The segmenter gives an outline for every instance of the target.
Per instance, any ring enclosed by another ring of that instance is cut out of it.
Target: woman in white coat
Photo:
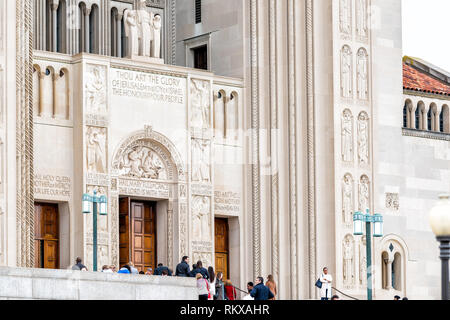
[[[328,269],[326,266],[324,269],[323,267],[323,272],[319,279],[322,284],[322,288],[320,289],[321,299],[322,300],[330,300],[332,296],[332,276],[328,273]]]

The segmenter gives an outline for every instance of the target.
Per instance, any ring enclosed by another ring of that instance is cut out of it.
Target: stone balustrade
[[[137,275],[105,273],[97,272],[84,272],[68,270],[33,269],[0,267],[0,299],[53,300],[197,300],[198,296],[195,278],[168,277]]]

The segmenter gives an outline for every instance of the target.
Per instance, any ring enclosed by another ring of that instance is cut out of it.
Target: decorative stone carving
[[[210,154],[210,142],[206,140],[192,139],[192,181],[197,182],[203,182],[207,183],[211,182]]]
[[[86,111],[89,113],[106,113],[107,109],[106,103],[107,101],[107,92],[106,75],[106,71],[105,67],[101,66],[87,65],[87,81],[85,86],[86,104]]]
[[[180,210],[179,214],[180,224],[179,228],[180,236],[179,234],[180,240],[180,250],[179,254],[180,258],[183,256],[187,255],[187,249],[188,251],[187,244],[187,236],[188,238],[187,229],[187,218],[188,214],[187,209],[187,204],[181,202],[180,206]]]
[[[113,265],[118,266],[119,264],[119,197],[110,197],[111,206],[110,204],[111,211],[110,215],[111,223],[111,261]]]
[[[363,175],[360,180],[359,185],[359,211],[365,213],[366,209],[370,209],[370,183],[369,178],[365,175]]]
[[[351,36],[352,30],[352,13],[351,0],[340,0],[340,32],[346,35]]]
[[[386,208],[394,211],[398,211],[399,209],[399,194],[397,193],[386,193]]]
[[[106,128],[87,127],[86,135],[87,157],[87,169],[89,172],[100,173],[107,173],[106,160]]]
[[[101,233],[107,233],[109,228],[108,227],[108,216],[98,215],[97,220],[97,224],[98,232]],[[108,196],[107,190],[105,187],[91,186],[87,186],[87,193],[93,195],[95,189],[96,191],[97,189],[97,196]],[[90,215],[86,215],[87,219],[87,232],[92,232],[93,228],[92,223],[92,216]]]
[[[119,166],[122,175],[137,178],[153,179],[157,179],[166,180],[167,178],[166,171],[163,163],[161,159],[156,152],[151,149],[147,147],[141,146],[134,146],[124,153]]]
[[[191,82],[191,107],[192,111],[191,118],[191,126],[195,128],[205,129],[209,129],[211,127],[210,118],[210,108],[211,104],[210,97],[211,93],[209,81],[192,79]]]
[[[344,238],[343,245],[343,279],[344,285],[349,286],[353,285],[354,283],[354,244],[353,237],[349,234]]]
[[[361,237],[359,248],[359,284],[363,286],[365,286],[367,282],[367,269],[366,248],[366,239],[365,237]]]
[[[139,0],[138,6],[138,10],[125,10],[124,15],[125,29],[125,33],[128,38],[128,47],[127,58],[133,58],[137,56],[146,57],[160,58],[161,38],[161,29],[162,25],[161,16],[148,11],[145,0]]]
[[[193,219],[193,238],[197,241],[203,241],[207,242],[211,241],[211,218],[210,214],[211,208],[211,199],[208,197],[194,196],[192,205]]]
[[[366,112],[361,112],[358,117],[358,160],[360,165],[369,165],[369,118]]]
[[[368,100],[368,56],[366,51],[363,47],[358,50],[357,57],[357,89],[358,99],[363,100]]]
[[[353,59],[352,56],[352,52],[349,46],[345,45],[341,51],[341,96],[345,98],[353,98],[353,70],[352,63]]]
[[[124,168],[124,164],[127,163],[125,158],[127,158],[130,152],[137,147],[140,147],[154,151],[163,164],[164,172],[160,171],[159,174],[159,179],[162,180],[166,179],[171,180],[186,181],[186,171],[180,156],[175,146],[168,138],[157,132],[149,129],[149,127],[145,130],[139,131],[134,133],[124,140],[116,150],[113,157],[112,168],[114,173],[127,175],[131,168]],[[137,165],[139,162],[133,164]]]
[[[368,11],[367,0],[356,0],[356,29],[357,35],[358,37],[363,39],[368,37]]]
[[[193,255],[193,259],[194,263],[198,263],[196,262],[201,261],[203,266],[204,267],[206,268],[210,266],[213,266],[212,261],[212,254],[210,253],[198,252],[194,252]]]
[[[354,183],[353,178],[350,174],[346,174],[343,179],[342,186],[342,204],[343,222],[346,224],[351,224],[352,222],[352,218],[354,211],[353,203],[354,195]]]
[[[343,113],[341,122],[342,122],[341,142],[342,156],[342,161],[347,162],[353,162],[354,156],[353,130],[353,116],[350,110],[346,109]]]

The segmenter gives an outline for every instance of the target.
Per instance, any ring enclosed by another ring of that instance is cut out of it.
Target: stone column
[[[121,23],[123,16],[123,14],[119,13],[116,16],[116,43],[117,41],[116,51],[117,57],[122,57],[122,40],[121,42],[122,32]]]
[[[43,103],[44,105],[43,92],[44,76],[45,74],[39,70],[38,69],[39,83],[39,112],[38,116],[41,116],[43,111]]]
[[[85,48],[85,52],[89,53],[90,51],[90,18],[91,8],[87,8],[86,6],[84,14],[84,21],[85,35],[84,39],[85,43],[84,50]]]
[[[392,265],[393,261],[389,260],[387,263],[387,273],[386,271],[387,276],[386,289],[388,290],[392,289]]]
[[[52,50],[53,52],[57,52],[57,40],[58,42],[57,35],[57,12],[59,5],[59,0],[53,0],[51,4],[52,25]]]

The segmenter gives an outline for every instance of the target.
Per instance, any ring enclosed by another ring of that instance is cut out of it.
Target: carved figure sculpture
[[[346,109],[343,114],[342,119],[342,130],[341,134],[342,154],[342,160],[345,162],[353,162],[353,117],[350,110]]]
[[[104,144],[105,134],[104,129],[89,127],[87,133],[88,138],[87,143],[87,163],[88,171],[92,172],[101,173],[106,173],[105,156]]]
[[[351,223],[352,216],[353,212],[353,180],[350,174],[346,174],[343,181],[342,186],[342,193],[343,219],[344,223]]]
[[[358,51],[357,60],[357,72],[358,98],[361,100],[367,100],[368,96],[368,61],[366,52],[363,48]]]
[[[353,243],[352,239],[350,235],[347,235],[344,240],[343,249],[343,276],[344,284],[349,285],[351,285],[353,281],[354,276],[353,273],[353,266],[354,254]]]
[[[161,44],[161,36],[162,20],[160,15],[155,15],[153,18],[153,39],[152,56],[155,58],[160,58]]]
[[[353,83],[352,68],[352,53],[350,47],[344,46],[341,53],[341,91],[342,97],[347,98],[351,98],[353,91],[352,81]]]
[[[128,47],[127,57],[132,58],[130,57],[139,55],[139,30],[137,16],[137,12],[133,10],[125,10],[124,14],[125,28],[125,32],[128,39],[128,44],[127,49]]]

